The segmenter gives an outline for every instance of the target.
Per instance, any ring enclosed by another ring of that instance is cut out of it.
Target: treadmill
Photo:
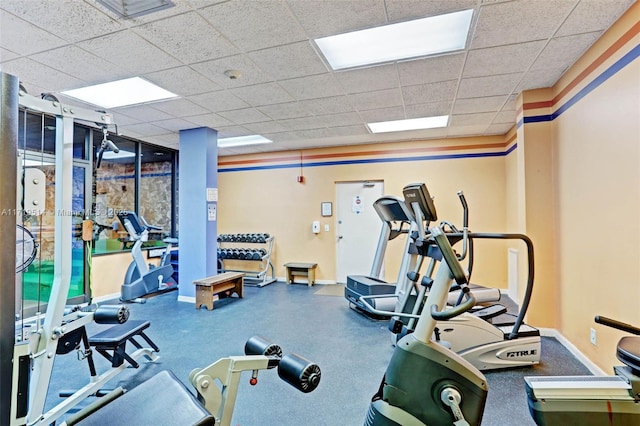
[[[407,288],[407,274],[416,258],[415,254],[410,253],[411,238],[407,238],[401,265],[396,283],[389,283],[379,278],[388,242],[403,234],[408,234],[415,229],[415,220],[413,215],[406,205],[403,199],[392,196],[383,196],[374,202],[373,207],[382,221],[382,225],[372,267],[369,275],[347,275],[347,284],[345,288],[345,298],[357,308],[366,312],[365,308],[360,299],[361,296],[373,296],[386,295],[390,296],[371,299],[370,303],[377,309],[385,311],[394,311],[398,300]]]

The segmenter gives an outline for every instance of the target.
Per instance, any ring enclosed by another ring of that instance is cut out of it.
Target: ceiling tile
[[[168,119],[175,118],[171,115],[154,108],[150,105],[135,105],[133,106],[114,108],[113,111],[114,111],[127,116],[143,122],[148,122]]]
[[[176,58],[180,59],[183,63],[188,64],[238,54],[238,50],[216,31],[208,22],[195,12],[191,12],[146,24],[136,28],[135,31],[143,37],[164,50]],[[180,37],[175,36],[180,33]]]
[[[168,68],[172,68],[181,65],[179,61],[153,45],[136,34],[126,30],[78,43],[78,46],[88,51],[98,52],[112,63],[117,64],[123,68],[134,74],[143,74]]]
[[[301,104],[297,102],[290,102],[292,103],[287,103],[268,105],[257,108],[267,115],[276,120],[294,118],[302,117],[311,115],[310,112],[303,108]]]
[[[272,82],[257,85],[240,87],[240,88],[229,89],[229,92],[253,106],[258,106],[267,105],[275,103],[282,103],[289,102],[294,100],[279,84]]]
[[[323,116],[323,117],[330,127],[338,127],[356,125],[363,125],[363,121],[357,112],[347,112],[346,113],[330,114]]]
[[[189,96],[188,99],[212,112],[217,112],[243,108],[248,107],[248,104],[235,96],[225,91],[218,91],[197,95]]]
[[[254,134],[243,126],[234,125],[236,126],[225,126],[217,128],[218,134],[218,139],[233,137],[246,136]]]
[[[580,0],[576,7],[558,30],[555,36],[561,36],[591,32],[599,32],[605,30],[635,2],[635,0]]]
[[[481,49],[471,50],[468,55],[464,68],[463,77],[474,77],[487,76],[499,74],[507,74],[525,71],[530,67],[545,45],[546,41],[536,41],[534,42],[522,43],[514,45],[501,46]],[[500,61],[495,59],[500,57]]]
[[[510,125],[514,125],[516,121],[517,114],[515,110],[504,110],[502,111],[497,113],[492,122],[494,124],[504,124],[509,123]]]
[[[470,98],[511,94],[517,84],[523,75],[519,73],[514,74],[498,75],[494,76],[466,78],[461,80],[458,90],[458,98]]]
[[[197,125],[203,127],[208,127],[214,129],[224,126],[228,126],[233,124],[231,121],[216,114],[211,113],[207,114],[185,117],[184,119]]]
[[[575,5],[575,0],[534,1],[526,0],[516,0],[511,2],[490,4],[481,6],[477,23],[471,44],[471,48],[475,49],[479,48],[512,44],[550,38]]]
[[[446,137],[463,137],[476,136],[483,135],[485,131],[489,125],[485,124],[479,124],[481,125],[457,126],[451,127],[447,127]]]
[[[544,70],[540,70],[530,71],[524,74],[522,81],[518,85],[515,90],[516,92],[520,92],[524,90],[552,87],[562,75],[566,69],[546,69]]]
[[[297,132],[302,138],[314,139],[319,138],[330,138],[334,135],[331,129],[325,128],[317,128],[319,129],[301,130]]]
[[[14,59],[20,56],[20,55],[9,50],[0,47],[0,63],[10,60]]]
[[[332,35],[378,26],[386,23],[384,2],[380,0],[343,0],[339,1],[311,0],[300,1],[289,0],[289,6],[308,35],[313,38],[317,38]]]
[[[2,63],[2,71],[17,76],[21,82],[29,83],[38,86],[46,88],[48,92],[57,92],[68,89],[80,87],[84,85],[82,81],[76,78],[34,61],[28,58],[21,58]]]
[[[451,80],[460,76],[465,61],[466,53],[451,54],[408,61],[398,63],[398,70],[400,81],[402,85],[413,85]]]
[[[397,22],[412,19],[416,19],[448,13],[462,10],[476,8],[478,0],[458,0],[436,1],[414,0],[386,0],[385,3],[388,17],[391,22]]]
[[[564,37],[555,38],[551,39],[540,55],[532,65],[531,70],[558,69],[565,69],[572,65],[586,50],[590,46],[601,36],[600,32],[590,33]]]
[[[190,101],[190,100],[178,98],[179,99],[175,99],[157,102],[152,104],[153,108],[178,117],[182,117],[194,115],[200,115],[208,112],[206,109]]]
[[[186,120],[178,118],[164,120],[156,121],[152,121],[150,124],[154,125],[161,128],[174,132],[179,132],[180,130],[184,130],[196,127],[190,122]]]
[[[159,135],[147,137],[147,141],[163,146],[173,147],[177,148],[179,145],[179,133],[167,133]]]
[[[236,110],[220,112],[219,115],[231,121],[236,124],[242,124],[262,122],[271,120],[264,114],[258,110],[254,108],[245,108]]]
[[[379,66],[349,70],[339,71],[334,73],[335,77],[341,85],[346,93],[357,93],[387,89],[400,87],[398,76],[398,70],[396,64],[388,64]]]
[[[402,94],[399,88],[390,89],[360,93],[347,96],[350,102],[354,107],[356,109],[362,111],[364,110],[375,109],[398,106],[402,106],[403,104]]]
[[[364,124],[357,125],[345,126],[332,127],[332,130],[335,136],[344,136],[365,135],[369,135],[369,132]]]
[[[332,97],[302,101],[299,104],[306,110],[316,115],[321,115],[341,113],[349,112],[353,111],[353,108],[346,97],[347,96],[335,96],[337,97]]]
[[[507,133],[515,124],[513,122],[509,123],[495,123],[488,126],[485,132],[490,135],[503,135]]]
[[[316,75],[286,80],[280,82],[281,86],[291,94],[295,99],[300,100],[320,98],[339,95],[344,92],[330,73]]]
[[[187,66],[173,68],[146,74],[143,76],[148,80],[172,92],[181,96],[185,96],[210,92],[221,89],[218,85]]]
[[[101,13],[97,9],[87,2],[74,0],[37,1],[29,0],[2,0],[1,7],[26,21],[34,23],[39,27],[69,42],[75,42],[117,31],[123,28],[121,21],[112,18],[105,14]]]
[[[490,97],[459,99],[455,101],[453,112],[455,114],[463,114],[485,112],[491,112],[500,110],[507,101],[509,96],[488,96]]]
[[[288,129],[277,121],[265,121],[265,122],[246,124],[244,127],[256,134],[263,135],[269,133],[285,132]]]
[[[124,78],[131,76],[127,71],[107,61],[101,57],[72,45],[69,45],[30,56],[35,60],[48,66],[70,75],[79,76],[88,84],[97,84]]]
[[[190,65],[191,67],[219,85],[224,88],[234,88],[258,84],[271,81],[271,78],[256,66],[245,54],[242,54]],[[232,79],[225,75],[226,70],[235,70],[241,73],[240,78]]]
[[[436,116],[449,115],[451,112],[451,104],[450,100],[445,102],[440,102],[420,104],[410,105],[406,106],[405,109],[406,118],[415,118]]]
[[[250,52],[249,56],[259,67],[273,78],[278,80],[283,79],[293,78],[322,73],[326,73],[327,69],[314,50],[311,46],[310,42],[305,41],[261,50],[259,51]]]
[[[232,2],[220,3],[200,10],[200,14],[206,19],[232,43],[240,49],[245,52],[306,40],[306,35],[296,20],[283,2],[246,0],[237,0]]]
[[[153,136],[163,134],[167,132],[166,130],[151,124],[147,123],[140,123],[131,125],[119,127],[120,132],[125,135],[137,137],[140,136]]]
[[[0,13],[0,28],[2,28],[2,37],[0,37],[0,47],[7,49],[20,55],[27,55],[38,52],[43,52],[67,44],[64,40],[56,36],[6,12]],[[25,34],[30,35],[25,38]]]
[[[365,123],[388,121],[399,120],[406,118],[404,108],[400,107],[393,107],[389,108],[384,108],[380,109],[363,111],[359,112],[360,115]]]
[[[457,83],[457,80],[444,81],[446,82],[430,83],[412,86],[407,86],[403,87],[402,92],[405,104],[409,105],[449,100],[454,96]]]
[[[327,127],[327,123],[326,118],[314,116],[309,117],[304,117],[288,119],[279,120],[280,123],[288,129],[296,131],[303,130],[322,128]]]
[[[124,126],[128,125],[137,124],[141,122],[141,120],[122,114],[116,112],[110,109],[109,113],[112,114],[113,120],[114,123],[118,126]]]
[[[494,111],[489,113],[463,114],[454,115],[450,117],[449,126],[458,126],[481,125],[489,125],[493,120],[496,114]]]

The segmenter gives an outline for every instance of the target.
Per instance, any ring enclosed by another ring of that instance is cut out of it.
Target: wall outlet
[[[596,330],[592,328],[590,330],[590,340],[591,344],[596,345],[597,343],[597,339]]]

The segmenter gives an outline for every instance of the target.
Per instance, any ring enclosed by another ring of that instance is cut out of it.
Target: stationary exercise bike
[[[133,259],[127,270],[121,290],[121,300],[142,303],[147,301],[141,297],[149,294],[177,289],[177,283],[172,276],[174,272],[171,262],[171,253],[173,245],[179,241],[174,238],[168,238],[162,239],[167,245],[159,266],[148,266],[144,259],[142,252],[142,244],[148,240],[148,235],[151,230],[161,230],[161,228],[150,225],[134,212],[128,211],[122,211],[117,214],[120,221],[128,232],[131,240],[135,241],[131,251]]]
[[[475,304],[475,299],[467,286],[468,280],[444,232],[437,226],[421,237],[425,244],[434,242],[441,251],[444,260],[439,267],[414,332],[403,337],[397,344],[379,389],[372,399],[365,421],[365,426],[430,425],[478,425],[481,421],[488,392],[487,381],[480,371],[459,355],[433,339],[438,321],[446,321],[470,310]],[[462,304],[445,310],[450,289],[454,280],[460,285],[464,295]]]
[[[596,316],[595,322],[636,335],[624,337],[618,342],[616,356],[625,365],[614,367],[615,376],[608,377],[580,376],[536,377],[525,377],[529,408],[530,413],[537,425],[555,425],[562,424],[631,426],[640,424],[640,328],[604,317]]]

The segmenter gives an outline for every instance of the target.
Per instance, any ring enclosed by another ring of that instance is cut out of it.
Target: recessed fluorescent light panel
[[[125,79],[61,92],[64,95],[105,108],[113,108],[168,99],[177,97],[177,95],[139,77]]]
[[[258,135],[253,135],[249,136],[245,136],[218,139],[217,147],[224,148],[241,146],[261,144],[272,143],[272,141],[262,136]]]
[[[409,119],[392,121],[369,123],[367,125],[372,133],[378,133],[393,132],[413,130],[419,130],[435,128],[446,127],[448,123],[449,115],[438,116]]]
[[[464,49],[473,13],[473,9],[462,11],[358,31],[316,39],[316,43],[333,69],[335,70],[424,56],[444,53]]]

